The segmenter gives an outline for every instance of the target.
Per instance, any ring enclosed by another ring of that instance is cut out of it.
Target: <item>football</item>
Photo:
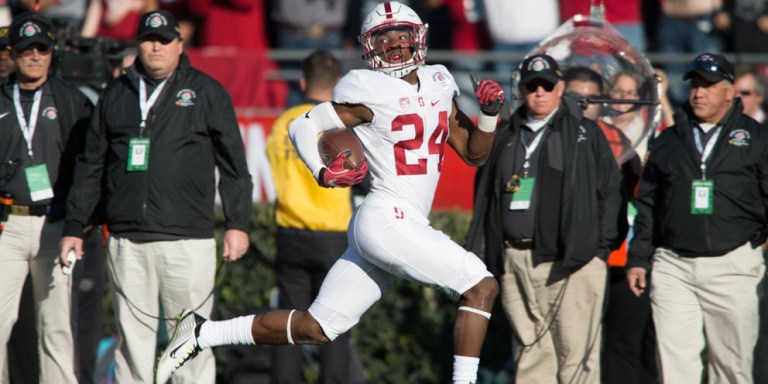
[[[344,169],[357,169],[362,165],[364,158],[364,153],[362,145],[354,132],[350,129],[332,129],[324,132],[320,137],[318,144],[318,148],[322,161],[326,166],[332,163],[340,153],[347,152],[347,158],[344,163]]]

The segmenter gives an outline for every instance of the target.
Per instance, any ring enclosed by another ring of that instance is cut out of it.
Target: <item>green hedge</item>
[[[352,337],[361,358],[368,380],[372,383],[442,383],[451,381],[453,323],[456,313],[456,303],[445,294],[398,279],[383,298],[368,311],[353,330]],[[217,292],[213,318],[222,319],[263,311],[268,308],[275,283],[272,270],[275,253],[273,206],[258,203],[254,208],[250,237],[251,247],[243,259],[225,266],[223,278]],[[268,355],[268,348],[222,348],[216,350],[219,382],[226,383],[226,377],[234,370],[243,369],[242,362],[259,360],[257,354]],[[443,231],[458,243],[463,244],[471,216],[463,211],[432,212],[430,218],[435,228]],[[508,343],[502,342],[491,332],[490,352],[484,351],[485,355],[504,356],[496,365],[504,365]],[[107,315],[107,335],[114,330],[110,299],[108,294],[104,301]],[[317,376],[317,365],[310,365],[302,371],[309,383]],[[223,232],[219,211],[219,226],[216,234],[219,245]],[[497,319],[504,317],[495,313]]]

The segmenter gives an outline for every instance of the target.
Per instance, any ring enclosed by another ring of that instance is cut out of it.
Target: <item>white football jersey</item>
[[[353,128],[363,145],[366,159],[372,176],[370,195],[395,201],[403,201],[417,209],[425,216],[429,213],[440,174],[449,131],[448,118],[452,112],[453,98],[460,93],[452,76],[443,65],[420,66],[417,71],[419,86],[370,70],[353,70],[343,77],[334,90],[334,103],[364,104],[374,113],[373,121]]]

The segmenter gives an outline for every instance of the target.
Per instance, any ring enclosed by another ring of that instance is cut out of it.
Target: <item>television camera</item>
[[[135,53],[135,43],[101,37],[89,38],[65,35],[58,38],[56,50],[57,58],[53,69],[55,74],[68,83],[74,86],[87,86],[99,91],[103,90],[106,86],[115,76],[115,72],[120,70],[124,57]]]

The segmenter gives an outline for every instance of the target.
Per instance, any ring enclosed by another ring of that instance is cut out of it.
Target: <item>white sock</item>
[[[453,384],[471,384],[476,382],[477,378],[477,373],[480,359],[478,358],[454,355],[453,374]]]
[[[221,321],[206,321],[201,325],[198,338],[198,346],[202,349],[225,345],[255,345],[251,331],[253,322],[255,315],[249,315]]]

